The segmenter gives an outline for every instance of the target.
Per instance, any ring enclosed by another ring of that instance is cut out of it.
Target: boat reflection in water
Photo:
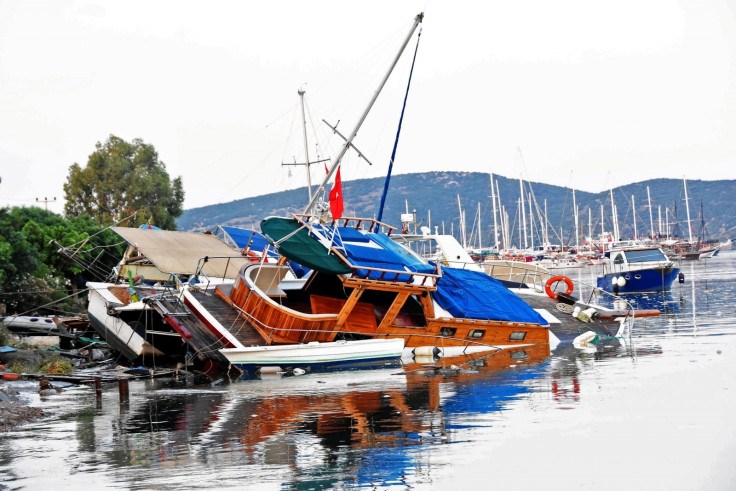
[[[532,345],[522,348],[439,359],[421,358],[401,368],[318,373],[286,377],[274,374],[263,374],[260,380],[242,380],[220,387],[195,389],[183,382],[163,381],[133,382],[130,401],[112,414],[107,411],[81,422],[78,434],[86,434],[84,449],[92,454],[105,454],[110,466],[123,468],[135,463],[142,468],[125,479],[144,482],[149,486],[172,481],[171,472],[158,473],[156,468],[185,466],[190,473],[193,466],[212,465],[219,469],[226,463],[254,466],[246,472],[256,481],[298,479],[322,486],[347,480],[397,482],[416,468],[411,449],[415,446],[448,443],[453,429],[465,415],[499,412],[509,402],[523,396],[533,388],[529,381],[543,373],[550,347],[543,345]],[[320,477],[325,466],[331,466],[324,479]],[[245,471],[241,467],[238,473],[241,479]],[[228,485],[226,471],[222,483]]]

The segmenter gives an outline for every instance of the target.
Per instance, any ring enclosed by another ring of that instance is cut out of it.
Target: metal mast
[[[414,22],[399,51],[395,57],[389,69],[383,78],[371,99],[339,153],[317,191],[310,200],[304,211],[304,214],[310,214],[323,190],[334,174],[341,161],[374,104],[401,56],[404,50],[414,33],[416,29],[423,20],[423,12],[415,17]]]
[[[308,146],[306,126],[306,122],[304,106],[304,97],[305,91],[302,89],[298,89],[298,94],[300,97],[300,101],[302,121],[303,137],[305,157],[305,162],[307,174],[307,182],[309,194],[309,199],[311,202],[312,196],[311,177],[309,155],[308,150]]]
[[[687,217],[687,222],[689,237],[689,243],[693,244],[691,225],[690,215],[689,208],[689,203],[686,182],[684,175],[683,178],[685,196],[685,200]]]
[[[499,248],[499,244],[497,224],[496,216],[497,212],[496,206],[495,191],[493,181],[493,176],[490,172],[491,196],[493,213],[494,229],[494,241],[495,247],[498,252]]]
[[[653,218],[651,201],[650,192],[649,186],[647,186],[647,191],[648,203],[650,219],[650,228],[653,239],[655,232],[653,224]]]

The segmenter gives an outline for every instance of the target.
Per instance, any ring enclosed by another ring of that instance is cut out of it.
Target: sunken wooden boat
[[[260,222],[263,234],[271,241],[283,259],[275,263],[248,263],[241,269],[232,287],[218,287],[215,291],[253,327],[267,344],[326,343],[341,339],[402,338],[407,347],[429,346],[466,348],[482,346],[496,348],[536,344],[549,345],[550,335],[546,320],[496,280],[480,272],[456,269],[438,269],[395,242],[385,233],[377,232],[378,227],[394,228],[371,219],[342,218],[343,226],[324,225],[313,221],[313,217],[295,214],[293,218],[271,217]],[[296,278],[287,259],[310,270],[304,277]]]
[[[139,228],[113,227],[112,229],[130,244],[116,269],[114,282],[89,282],[88,311],[90,323],[102,339],[128,359],[143,362],[157,358],[183,359],[188,352],[226,362],[217,350],[225,345],[214,344],[209,331],[198,325],[192,313],[187,310],[180,300],[182,286],[188,284],[199,284],[200,278],[206,278],[207,284],[201,288],[212,288],[219,283],[231,283],[242,265],[251,261],[213,235]],[[192,322],[187,322],[186,317],[191,317]]]

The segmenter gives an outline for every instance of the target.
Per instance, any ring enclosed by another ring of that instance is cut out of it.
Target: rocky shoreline
[[[23,424],[42,418],[46,416],[45,412],[39,408],[30,407],[19,401],[18,400],[7,402],[0,402],[0,434],[7,432]]]

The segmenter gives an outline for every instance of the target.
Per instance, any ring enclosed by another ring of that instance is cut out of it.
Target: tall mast
[[[544,202],[544,223],[543,227],[544,233],[544,245],[546,249],[550,244],[549,245],[548,225],[548,221],[547,200],[545,197]]]
[[[592,207],[589,207],[589,235],[591,242],[593,238],[592,211]]]
[[[527,196],[529,196],[529,220],[530,242],[530,247],[533,251],[534,247],[534,225],[533,216],[532,197],[531,193]]]
[[[612,213],[613,236],[614,241],[619,241],[617,222],[616,212],[614,200],[612,190],[612,188],[610,188],[611,207]]]
[[[521,209],[520,207],[521,220],[520,224],[521,224],[523,231],[523,238],[524,240],[523,245],[524,249],[528,248],[527,231],[525,211],[525,198],[524,194],[523,181],[521,177],[519,178],[520,190],[520,201]],[[521,233],[520,235],[520,249],[521,247]]]
[[[647,190],[648,204],[650,219],[650,228],[652,236],[653,238],[655,234],[655,232],[653,222],[652,207],[651,202],[650,191],[649,186],[647,186]]]
[[[686,182],[684,175],[683,178],[684,187],[685,195],[685,199],[687,219],[687,224],[689,236],[689,243],[693,243],[691,225],[688,196]]]
[[[482,250],[482,236],[481,217],[481,204],[479,201],[478,204],[478,248]]]
[[[306,126],[306,122],[304,106],[304,97],[305,91],[299,88],[298,93],[300,97],[301,112],[302,120],[303,137],[305,157],[305,162],[307,174],[307,178],[309,198],[310,202],[312,199],[312,190],[311,177],[309,155],[308,150],[308,146]]]
[[[341,161],[374,104],[401,56],[403,52],[419,24],[422,22],[424,13],[420,13],[415,17],[414,22],[401,47],[394,59],[389,69],[383,78],[371,99],[339,153],[317,191],[310,200],[303,213],[308,215],[313,209],[323,190],[334,174]]]
[[[493,242],[497,251],[499,250],[499,245],[497,223],[496,216],[497,212],[496,205],[495,192],[492,173],[490,173],[491,195],[493,215],[494,229],[493,227],[494,233],[494,238]]]
[[[463,248],[466,249],[467,247],[466,238],[465,215],[461,205],[460,198],[458,192],[457,197],[459,211],[460,223],[460,230]]]
[[[579,221],[578,211],[576,203],[575,193],[575,189],[573,187],[572,191],[573,203],[574,218],[575,230],[575,244],[577,250],[579,247],[578,239]]]
[[[635,197],[632,194],[632,212],[633,218],[634,236],[634,240],[638,240],[637,232],[636,219]]]

